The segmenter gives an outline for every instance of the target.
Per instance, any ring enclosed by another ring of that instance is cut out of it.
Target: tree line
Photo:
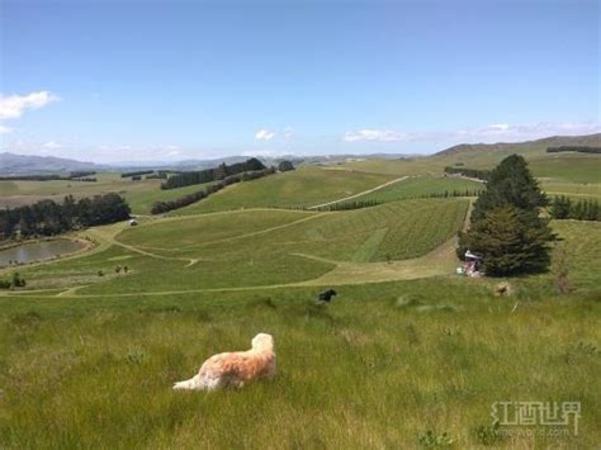
[[[335,203],[331,205],[324,206],[317,208],[320,211],[338,211],[359,209],[363,208],[376,206],[382,203],[376,200],[360,200],[358,201],[350,201]]]
[[[255,158],[251,158],[244,162],[227,165],[223,163],[217,167],[198,171],[193,171],[181,172],[171,176],[161,184],[161,189],[172,189],[197,184],[202,184],[214,181],[222,180],[229,176],[235,175],[239,173],[266,170],[265,165]]]
[[[229,185],[237,183],[257,179],[277,172],[273,166],[262,170],[252,171],[228,176],[217,182],[208,186],[201,190],[172,200],[164,201],[158,201],[154,203],[151,209],[151,214],[160,214],[187,206],[191,204],[199,201],[224,188]]]
[[[90,178],[90,174],[91,176],[97,173],[94,171],[77,171],[75,172],[71,172],[67,175],[50,174],[38,175],[24,175],[4,176],[0,177],[0,181],[53,181],[57,180],[70,181],[96,181],[96,178]]]
[[[551,217],[555,219],[570,219],[596,221],[601,221],[601,206],[598,200],[588,199],[583,199],[576,201],[572,201],[569,197],[563,196],[555,196],[552,202],[550,210]]]
[[[548,147],[546,150],[547,153],[572,152],[589,153],[597,154],[601,154],[601,147],[581,146],[560,146],[556,147]]]
[[[466,177],[479,179],[482,180],[487,181],[491,174],[491,170],[477,169],[473,169],[462,167],[454,167],[448,166],[444,168],[444,172],[448,174],[458,174]]]
[[[139,171],[134,171],[121,173],[121,177],[124,178],[139,176],[151,174],[155,173],[154,172],[154,170],[137,170]]]
[[[71,230],[91,226],[112,223],[130,218],[130,207],[120,195],[112,193],[76,200],[69,194],[61,204],[49,199],[39,201],[34,204],[0,211],[0,239],[7,239],[19,237],[51,236]]]
[[[451,191],[446,190],[442,192],[436,192],[419,196],[413,198],[439,198],[460,197],[474,197],[479,195],[482,191],[482,189],[471,189],[459,190],[455,189]]]

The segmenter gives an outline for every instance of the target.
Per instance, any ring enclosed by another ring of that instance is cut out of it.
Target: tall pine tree
[[[488,275],[499,276],[546,271],[550,264],[550,243],[556,239],[548,224],[548,220],[540,217],[540,208],[548,204],[547,198],[530,172],[523,157],[516,155],[511,155],[503,160],[491,173],[486,188],[478,197],[471,216],[471,227],[466,233],[460,233],[458,253],[461,258],[467,249],[476,254],[482,256],[484,268]]]

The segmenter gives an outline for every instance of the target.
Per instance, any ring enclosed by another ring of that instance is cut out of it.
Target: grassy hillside
[[[164,217],[141,217],[136,228],[121,222],[72,234],[95,242],[94,250],[50,262],[18,267],[28,286],[18,291],[0,290],[0,449],[109,448],[205,448],[209,449],[362,448],[595,448],[601,441],[601,330],[601,275],[598,265],[601,250],[601,222],[553,221],[552,226],[562,239],[554,248],[554,263],[564,251],[573,292],[560,297],[554,289],[554,273],[513,278],[510,298],[493,295],[498,279],[473,279],[456,276],[455,235],[465,224],[470,202],[464,198],[411,198],[455,189],[476,188],[479,182],[439,176],[449,156],[411,161],[370,161],[333,168],[310,167],[229,187],[208,199]],[[252,384],[241,390],[210,393],[171,391],[172,382],[192,377],[204,359],[217,352],[247,348],[253,335],[265,331],[274,335],[279,368],[275,381]],[[493,402],[506,401],[580,401],[582,413],[577,437],[570,428],[553,429],[543,426],[494,428],[490,413]],[[547,190],[578,196],[600,196],[600,183],[588,182],[596,173],[579,155],[561,155],[575,163],[565,166],[550,158],[531,160]],[[199,186],[161,192],[149,182],[128,182],[109,175],[97,185],[122,189],[139,212],[147,209],[155,195],[175,196]],[[297,209],[356,195],[402,176],[412,176],[353,200],[377,199],[383,204],[360,209],[332,212]],[[314,302],[318,292],[333,286],[340,293],[329,306]],[[20,182],[5,191],[44,195],[38,186]],[[0,280],[10,277],[14,269],[0,270]],[[428,440],[443,442],[439,447],[428,445]]]
[[[503,144],[462,144],[429,157],[406,159],[370,159],[323,167],[305,166],[297,170],[234,186],[185,209],[179,210],[176,214],[192,214],[255,207],[299,208],[312,206],[356,194],[402,176],[428,176],[413,190],[421,194],[444,190],[439,179],[445,167],[460,164],[466,167],[490,169],[509,154],[518,153],[526,157],[534,174],[549,184],[550,192],[569,192],[553,190],[556,183],[572,183],[571,191],[577,190],[585,184],[601,189],[601,155],[574,153],[546,153],[546,147],[564,145],[582,145],[601,146],[601,134],[575,137],[556,137],[521,143]],[[99,173],[97,183],[62,181],[37,182],[27,181],[0,181],[0,208],[29,204],[44,198],[50,198],[60,202],[68,194],[81,197],[110,192],[117,192],[125,196],[136,214],[149,214],[153,202],[173,199],[201,189],[199,185],[164,191],[159,190],[160,180],[132,181],[128,178],[123,179],[117,174]],[[414,195],[409,192],[405,193],[399,192],[393,198],[407,198]]]
[[[439,436],[446,432],[453,441],[451,448],[481,448],[485,442],[496,448],[594,448],[601,439],[598,425],[601,421],[600,377],[601,307],[598,287],[599,275],[590,264],[601,251],[600,225],[567,221],[554,224],[574,252],[573,276],[577,292],[561,299],[552,292],[548,275],[531,280],[513,280],[518,292],[513,300],[493,297],[490,281],[445,278],[336,287],[341,295],[330,306],[317,306],[311,302],[319,288],[303,287],[247,291],[152,295],[139,294],[126,298],[112,298],[101,293],[89,298],[63,298],[40,294],[28,297],[0,297],[0,383],[4,392],[0,409],[0,445],[6,448],[278,448],[421,448],[420,439],[429,431]],[[262,330],[275,335],[279,371],[275,381],[251,385],[238,392],[184,393],[170,391],[171,382],[191,376],[206,357],[220,351],[247,347],[252,336]],[[548,427],[534,427],[532,435],[520,433],[504,438],[492,431],[491,403],[508,399],[577,400],[583,404],[579,436],[547,433]]]
[[[348,163],[340,167],[354,170],[388,174],[393,175],[441,175],[445,166],[453,166],[459,164],[469,168],[488,169],[492,168],[507,156],[516,153],[524,156],[529,162],[533,173],[538,177],[552,178],[558,181],[581,183],[601,183],[599,175],[601,171],[601,156],[592,154],[572,153],[546,153],[546,149],[550,146],[571,145],[601,146],[601,134],[587,136],[567,137],[555,137],[518,143],[480,144],[463,144],[455,146],[429,157],[418,158],[407,160],[368,160]]]
[[[60,202],[68,195],[72,195],[77,198],[87,197],[110,192],[116,192],[125,197],[135,214],[149,214],[154,201],[161,201],[173,199],[203,189],[202,185],[187,186],[183,188],[168,190],[160,190],[161,180],[154,179],[148,180],[133,181],[129,178],[121,178],[120,174],[110,173],[101,173],[94,175],[98,182],[83,182],[58,180],[48,181],[0,181],[0,208],[20,206],[33,203],[42,199],[48,198]]]
[[[151,221],[111,237],[106,251],[80,258],[29,268],[22,271],[32,289],[82,286],[78,293],[108,293],[119,294],[223,288],[235,288],[296,283],[317,278],[344,262],[372,262],[404,259],[424,255],[449,239],[463,226],[468,201],[429,199],[387,203],[377,207],[334,213],[324,213],[280,210],[231,212]],[[116,265],[128,265],[128,275],[113,273]]]
[[[307,166],[291,172],[281,173],[250,182],[232,186],[192,206],[179,210],[176,214],[196,214],[202,212],[210,212],[255,207],[267,207],[290,208],[306,207],[348,196],[374,187],[395,178],[385,174],[355,173],[347,171],[336,171],[313,166]]]
[[[446,158],[450,157],[463,160],[484,161],[487,159],[497,162],[511,154],[518,153],[529,159],[533,159],[537,158],[551,156],[545,151],[548,147],[571,146],[588,146],[597,147],[601,142],[601,133],[582,136],[556,136],[529,141],[514,143],[476,144],[460,144],[436,153],[434,156]]]
[[[379,202],[388,202],[403,199],[426,197],[432,195],[442,195],[446,192],[451,193],[454,191],[461,192],[469,191],[474,192],[483,188],[483,184],[478,182],[457,177],[441,177],[420,176],[416,177],[412,177],[377,191],[354,198],[353,201],[368,201],[373,200]]]

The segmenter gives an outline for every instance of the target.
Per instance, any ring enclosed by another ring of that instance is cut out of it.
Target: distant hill
[[[582,136],[556,136],[529,141],[513,143],[503,143],[485,144],[481,143],[475,144],[459,144],[441,151],[432,156],[468,156],[485,152],[488,153],[506,154],[517,153],[527,156],[534,156],[545,153],[547,147],[570,146],[601,146],[601,133]]]
[[[0,154],[0,174],[4,176],[14,175],[35,174],[57,173],[86,170],[97,170],[105,167],[91,162],[83,162],[75,160],[55,157],[51,156],[44,157],[38,156],[20,155],[6,152]]]

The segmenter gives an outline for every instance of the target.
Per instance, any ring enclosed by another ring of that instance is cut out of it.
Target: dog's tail
[[[174,390],[201,390],[205,388],[204,384],[199,373],[193,377],[189,379],[184,381],[176,382],[173,387]]]

